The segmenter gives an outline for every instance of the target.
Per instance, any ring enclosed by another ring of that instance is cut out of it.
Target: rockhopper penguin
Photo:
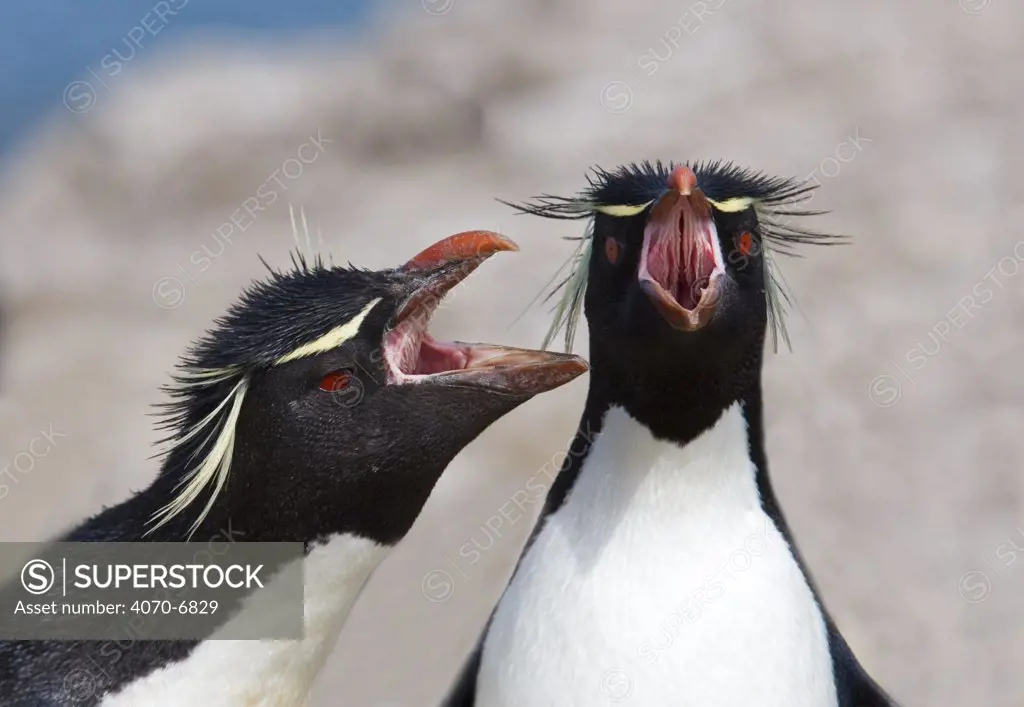
[[[590,325],[590,388],[579,429],[511,581],[447,704],[462,707],[589,707],[618,703],[657,707],[882,707],[892,703],[857,661],[825,609],[800,558],[770,484],[764,447],[761,372],[766,329],[785,336],[780,314],[788,299],[772,256],[801,244],[833,242],[837,239],[790,224],[812,187],[718,162],[691,165],[646,163],[593,173],[588,190],[572,198],[543,196],[519,209],[549,218],[585,219],[589,224],[565,281],[550,338],[564,328],[569,349],[581,307]]]
[[[499,234],[479,231],[459,234],[437,243],[397,269],[380,271],[336,267],[298,257],[293,270],[276,272],[250,288],[180,362],[166,413],[170,447],[158,476],[148,488],[93,517],[62,538],[69,541],[207,541],[228,531],[235,541],[284,541],[305,543],[303,640],[249,641],[0,642],[0,702],[6,707],[163,707],[292,706],[304,704],[314,677],[332,648],[343,621],[367,577],[410,528],[447,464],[494,421],[535,395],[569,382],[587,369],[578,357],[490,345],[438,341],[425,330],[442,297],[493,253],[518,249]],[[93,676],[90,691],[68,681]]]

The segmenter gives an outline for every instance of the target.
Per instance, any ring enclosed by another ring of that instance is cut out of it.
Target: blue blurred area
[[[43,114],[62,109],[66,100],[72,112],[87,100],[88,85],[68,86],[74,81],[86,81],[99,92],[136,57],[142,57],[154,47],[167,45],[197,29],[248,32],[272,38],[292,31],[335,27],[349,31],[362,25],[369,17],[374,0],[294,0],[285,2],[272,0],[0,0],[0,107],[0,153],[5,153]]]

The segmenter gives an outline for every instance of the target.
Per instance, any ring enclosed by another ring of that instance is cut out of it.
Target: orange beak
[[[475,260],[481,261],[498,252],[507,251],[518,251],[519,247],[511,240],[495,232],[489,231],[466,231],[441,240],[419,253],[405,264],[404,269],[411,271],[431,270],[447,263]]]

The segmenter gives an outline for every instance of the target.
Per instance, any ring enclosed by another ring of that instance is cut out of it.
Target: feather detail
[[[152,515],[147,535],[189,510],[190,536],[210,514],[227,483],[235,447],[235,428],[248,390],[258,372],[336,347],[353,337],[391,292],[372,272],[350,266],[346,268],[325,265],[323,256],[315,252],[306,213],[299,209],[289,209],[295,250],[290,252],[292,267],[279,270],[260,258],[270,275],[246,287],[238,301],[183,354],[169,384],[162,389],[169,399],[157,405],[158,429],[166,432],[159,456],[164,457],[160,474],[169,480],[172,498]]]
[[[593,242],[592,235],[579,239],[576,250],[558,272],[564,271],[567,265],[570,269],[569,274],[550,294],[546,300],[561,292],[559,299],[553,310],[553,321],[543,340],[542,348],[546,349],[563,328],[565,332],[565,352],[571,352],[582,309]]]
[[[242,376],[225,397],[211,411],[190,428],[185,429],[173,438],[169,452],[191,446],[196,437],[205,431],[209,430],[205,438],[193,447],[188,459],[190,463],[197,462],[188,469],[176,487],[177,492],[173,499],[156,512],[150,522],[155,524],[145,534],[152,533],[183,511],[209,489],[209,497],[204,507],[192,524],[189,533],[189,538],[206,518],[224,485],[230,471],[235,435],[235,428],[249,381],[248,377]],[[224,379],[215,379],[219,383]]]

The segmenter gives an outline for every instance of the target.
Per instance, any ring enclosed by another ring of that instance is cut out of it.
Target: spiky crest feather
[[[368,271],[353,268],[338,268],[314,251],[305,214],[289,209],[296,249],[290,251],[291,269],[276,270],[260,257],[270,276],[249,286],[225,315],[215,320],[213,328],[197,340],[181,359],[169,385],[161,388],[170,400],[157,406],[158,428],[169,433],[160,443],[164,445],[163,458],[179,477],[174,496],[151,517],[148,535],[205,497],[205,503],[190,526],[190,537],[207,517],[227,481],[231,465],[237,419],[254,371],[280,364],[314,351],[309,345],[328,336],[336,346],[347,336],[353,336],[368,313],[387,293],[373,290],[375,284]],[[356,325],[343,332],[339,332],[349,320]],[[298,236],[304,235],[306,253]],[[358,299],[352,297],[353,290],[362,294]]]

